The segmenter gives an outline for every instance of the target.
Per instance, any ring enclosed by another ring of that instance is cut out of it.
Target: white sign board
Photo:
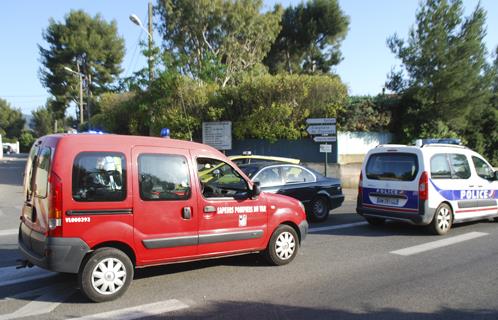
[[[316,142],[333,142],[337,141],[337,140],[336,136],[316,136],[312,139]]]
[[[232,149],[232,132],[231,127],[232,123],[229,121],[222,121],[220,122],[203,122],[202,127],[202,133],[203,143],[211,146],[219,150],[228,150]]]
[[[312,135],[324,135],[335,134],[336,132],[336,125],[312,125],[307,128],[307,132]]]
[[[307,120],[306,118],[306,123],[309,124],[336,124],[336,118],[308,118]]]
[[[328,144],[320,144],[320,152],[323,153],[331,153],[332,151],[332,145]]]

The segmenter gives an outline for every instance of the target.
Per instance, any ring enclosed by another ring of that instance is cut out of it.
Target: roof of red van
[[[207,145],[190,141],[167,138],[144,136],[121,135],[113,134],[104,134],[82,133],[77,134],[56,134],[42,137],[43,140],[47,139],[63,140],[66,142],[77,143],[91,143],[92,145],[99,146],[112,144],[115,145],[122,145],[124,144],[132,146],[147,146],[166,147],[184,149],[190,149],[203,150],[218,154],[222,154],[216,149]]]

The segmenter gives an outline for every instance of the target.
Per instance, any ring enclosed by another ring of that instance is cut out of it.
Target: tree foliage
[[[20,109],[12,108],[10,104],[5,100],[0,98],[0,135],[7,138],[19,138],[25,124],[25,119],[24,119]]]
[[[347,89],[338,78],[326,75],[321,76],[289,75],[282,74],[277,76],[265,75],[257,77],[246,77],[243,82],[236,86],[230,86],[222,90],[215,105],[223,108],[222,118],[233,121],[234,137],[238,139],[250,138],[265,139],[272,141],[279,139],[288,139],[293,140],[307,136],[305,120],[309,117],[335,117],[346,101]]]
[[[32,112],[33,117],[32,122],[34,134],[37,137],[39,137],[53,133],[54,133],[54,124],[55,118],[54,114],[52,110],[52,105],[55,101],[49,99],[44,107],[40,107]]]
[[[156,9],[156,13],[160,20],[159,30],[163,37],[163,44],[165,51],[169,52],[181,74],[189,76],[196,80],[213,81],[224,86],[234,79],[236,74],[251,69],[263,60],[280,30],[279,22],[282,11],[277,6],[273,12],[261,13],[262,0],[159,0]]]
[[[330,72],[332,66],[337,65],[341,59],[341,54],[339,49],[341,42],[345,37],[348,30],[349,18],[341,10],[337,0],[309,0],[308,2],[286,8],[281,20],[282,28],[268,55],[265,59],[265,63],[273,74],[281,72],[295,73]]]
[[[116,22],[107,22],[99,15],[92,17],[83,11],[79,10],[70,12],[65,18],[63,22],[58,22],[53,19],[49,20],[49,25],[43,33],[43,37],[48,45],[47,49],[39,45],[41,60],[43,66],[40,71],[41,82],[55,98],[54,110],[57,119],[61,119],[70,101],[78,102],[79,77],[67,71],[64,67],[77,71],[77,65],[80,64],[80,71],[88,77],[91,77],[90,90],[95,96],[110,89],[110,85],[114,82],[121,71],[120,65],[124,56],[124,40],[118,36]]]
[[[388,40],[388,44],[393,53],[402,61],[406,76],[400,71],[392,73],[387,84],[389,88],[403,95],[405,111],[403,119],[409,121],[403,122],[405,128],[403,134],[407,139],[436,136],[462,134],[466,127],[468,116],[475,110],[488,104],[490,96],[490,80],[488,66],[486,60],[486,51],[483,41],[485,34],[485,11],[478,5],[469,17],[463,18],[462,0],[427,0],[421,6],[416,15],[416,26],[410,30],[408,41],[404,40],[395,35]]]
[[[389,131],[392,118],[392,108],[397,102],[397,98],[392,96],[379,95],[375,97],[367,96],[353,96],[349,97],[346,106],[338,112],[337,122],[338,128],[342,131],[360,131],[364,132],[371,131]]]

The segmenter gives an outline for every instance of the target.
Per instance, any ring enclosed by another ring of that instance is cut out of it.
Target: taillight
[[[48,224],[49,226],[48,235],[52,237],[58,237],[62,236],[62,207],[63,203],[62,198],[62,181],[56,174],[52,173],[50,177],[50,198],[49,205]]]
[[[428,200],[428,175],[426,171],[424,171],[421,175],[421,176],[419,180],[419,200]]]

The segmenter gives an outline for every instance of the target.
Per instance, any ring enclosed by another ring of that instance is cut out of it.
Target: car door
[[[495,177],[493,168],[482,158],[476,155],[472,155],[472,164],[475,171],[476,177],[476,187],[478,191],[475,195],[477,199],[477,206],[480,214],[485,215],[496,214],[498,213],[497,202],[496,198],[497,198],[496,190],[498,189],[498,182],[493,178]]]
[[[203,255],[208,255],[260,249],[265,246],[264,240],[267,230],[268,213],[266,201],[263,193],[255,198],[249,197],[249,186],[247,181],[242,177],[238,171],[227,163],[219,159],[198,155],[195,159],[199,173],[198,177],[201,193],[198,198],[197,209],[200,213],[199,228],[199,243],[198,254]]]
[[[196,211],[197,205],[196,201],[197,191],[193,187],[193,172],[189,152],[181,149],[140,146],[133,148],[134,173],[133,177],[134,225],[134,241],[141,260],[145,263],[151,263],[171,260],[193,256],[197,254],[199,216]]]

